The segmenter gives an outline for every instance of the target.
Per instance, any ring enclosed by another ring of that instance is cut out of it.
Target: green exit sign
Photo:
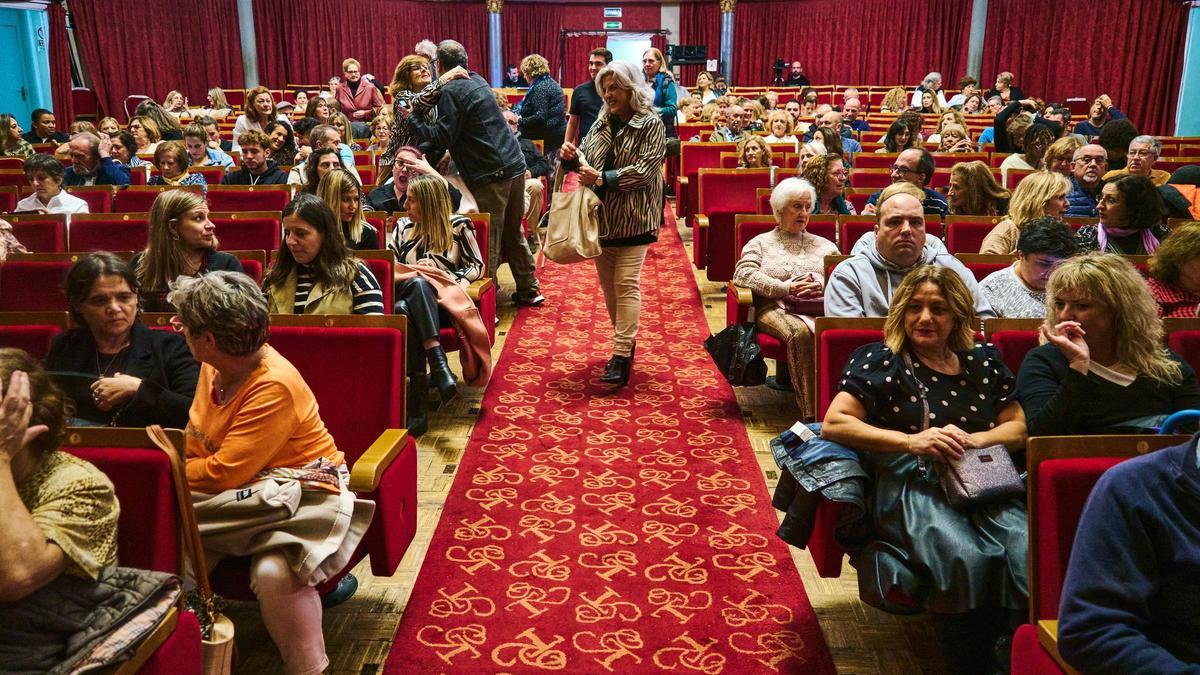
[[[622,30],[622,21],[604,21],[604,30]]]

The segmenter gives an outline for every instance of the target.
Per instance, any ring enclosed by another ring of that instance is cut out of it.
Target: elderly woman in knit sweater
[[[753,290],[756,310],[756,322],[759,329],[781,340],[786,345],[788,365],[802,419],[810,418],[815,412],[808,409],[809,393],[813,386],[813,338],[811,318],[804,314],[811,310],[805,306],[819,307],[823,296],[824,278],[824,256],[838,253],[836,245],[827,239],[805,232],[817,197],[816,191],[809,181],[793,177],[781,181],[772,192],[770,203],[778,225],[775,229],[756,237],[746,244],[734,272],[734,283]]]

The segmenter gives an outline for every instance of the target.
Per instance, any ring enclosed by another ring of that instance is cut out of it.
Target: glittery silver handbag
[[[949,464],[936,463],[935,468],[941,485],[950,504],[957,508],[996,501],[1024,494],[1025,487],[1004,445],[997,444],[983,448],[964,448],[962,459]]]

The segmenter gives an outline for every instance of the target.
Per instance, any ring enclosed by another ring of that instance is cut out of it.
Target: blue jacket
[[[1090,673],[1200,673],[1200,545],[1200,468],[1197,464],[1197,436],[1187,443],[1131,459],[1108,470],[1099,480],[1088,499],[1077,530],[1061,598],[1059,644],[1062,656],[1079,671]]]
[[[666,129],[667,137],[675,137],[675,123],[677,115],[677,95],[674,80],[669,74],[660,72],[656,75],[653,83],[654,97],[653,105],[663,122]]]
[[[103,157],[100,161],[94,180],[94,185],[129,185],[131,181],[130,174],[130,168],[117,162],[110,157]],[[62,185],[69,187],[86,185],[86,177],[78,175],[74,167],[70,167],[66,169]]]
[[[1096,187],[1094,191],[1089,191],[1083,188],[1075,177],[1070,176],[1071,190],[1067,196],[1069,205],[1065,215],[1072,216],[1097,217],[1097,199],[1100,193],[1100,185]]]

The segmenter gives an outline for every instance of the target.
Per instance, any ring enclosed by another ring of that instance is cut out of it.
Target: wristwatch
[[[598,176],[597,180],[595,184],[598,188],[599,187],[604,185],[604,177],[603,172],[600,172]]]

